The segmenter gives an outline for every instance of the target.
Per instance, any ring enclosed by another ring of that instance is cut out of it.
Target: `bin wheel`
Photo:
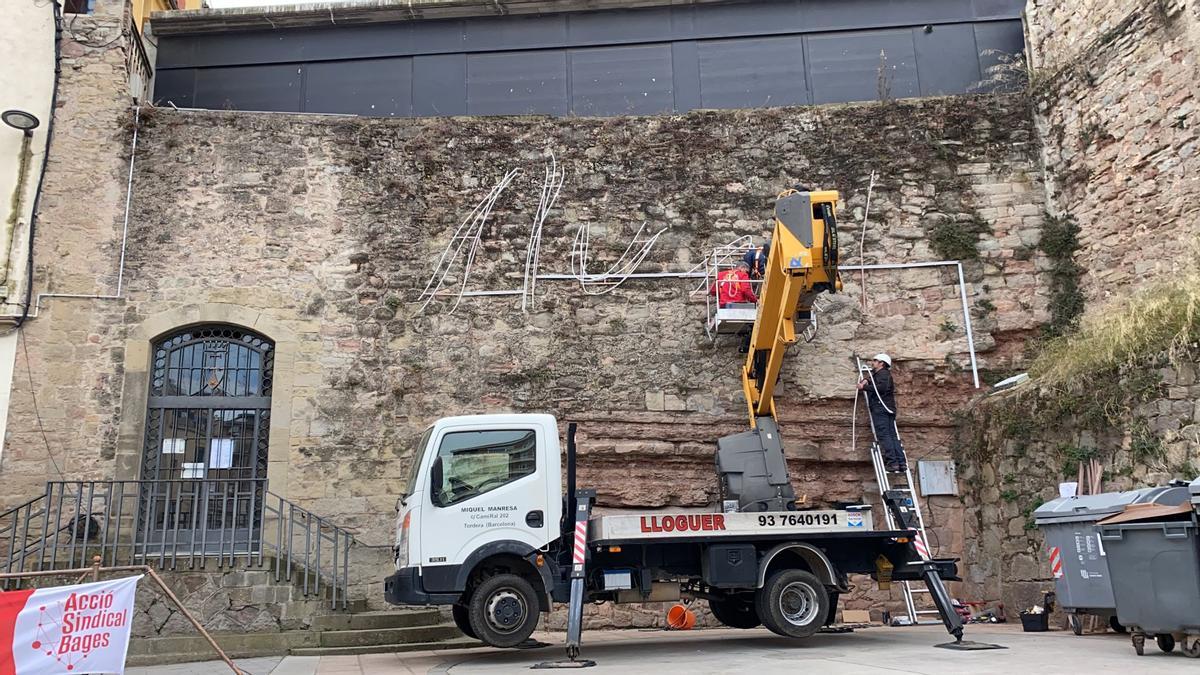
[[[1119,634],[1126,634],[1129,629],[1119,622],[1116,615],[1109,616],[1109,627],[1115,632]]]
[[[1180,641],[1180,649],[1182,653],[1191,658],[1200,658],[1200,638],[1192,638],[1185,636],[1183,640]]]
[[[1076,614],[1068,614],[1068,620],[1069,626],[1071,630],[1075,635],[1079,636],[1083,634],[1083,623],[1081,617]]]
[[[1160,634],[1155,636],[1155,638],[1157,645],[1162,652],[1169,653],[1175,650],[1176,642],[1173,636],[1169,634]]]
[[[1145,638],[1144,634],[1137,633],[1132,636],[1132,644],[1138,656],[1142,656],[1144,653],[1144,648]]]

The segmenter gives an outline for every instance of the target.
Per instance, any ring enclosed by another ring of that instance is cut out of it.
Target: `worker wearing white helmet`
[[[879,353],[870,360],[871,372],[859,382],[858,389],[866,391],[873,427],[882,452],[886,468],[889,472],[904,472],[907,468],[905,454],[899,440],[896,422],[897,405],[895,399],[895,385],[890,371],[892,364],[892,358],[886,353]]]

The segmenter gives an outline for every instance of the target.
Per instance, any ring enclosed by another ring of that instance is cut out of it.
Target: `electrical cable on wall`
[[[61,67],[61,44],[63,28],[62,8],[59,0],[53,0],[55,30],[54,49],[55,64],[49,118],[47,122],[46,140],[28,228],[28,243],[25,297],[21,314],[16,320],[14,330],[19,329],[29,317],[33,296],[34,264],[34,247],[38,214],[53,136],[57,105]]]
[[[29,391],[36,423],[46,450],[47,456],[53,466],[55,471],[62,480],[67,480],[64,473],[52,451],[40,412],[37,400],[30,359],[27,348],[27,343],[24,332],[18,332],[18,339],[21,346],[26,369],[29,386]],[[3,454],[0,454],[0,469],[2,469]]]

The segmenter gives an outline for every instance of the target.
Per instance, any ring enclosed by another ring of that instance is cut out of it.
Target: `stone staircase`
[[[451,623],[445,622],[440,612],[436,608],[402,611],[379,611],[340,615],[325,615],[314,619],[314,630],[318,630],[317,646],[293,648],[290,653],[301,656],[324,655],[344,655],[472,647],[481,645],[480,641],[467,638]]]
[[[350,612],[315,616],[308,629],[255,633],[213,633],[214,637],[231,658],[243,658],[287,654],[302,656],[343,655],[465,648],[480,646],[480,641],[467,638],[436,609],[365,611],[365,604],[351,603]],[[129,648],[128,665],[154,665],[216,659],[215,654],[200,635],[182,635],[176,636],[132,640]]]

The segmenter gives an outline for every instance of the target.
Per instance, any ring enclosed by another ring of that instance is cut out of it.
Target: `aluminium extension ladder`
[[[870,453],[880,494],[885,520],[889,530],[912,529],[918,533],[913,546],[924,561],[930,559],[925,526],[919,500],[912,488],[912,470],[906,461],[903,477],[905,484],[892,487],[891,476],[887,471],[882,451],[876,435],[868,399],[870,386],[860,392],[866,404],[872,435]],[[914,595],[930,593],[929,589],[922,586],[919,582],[901,581],[901,589],[909,621],[913,624],[937,624],[941,620],[921,620],[921,617],[929,615],[940,616],[938,609],[920,609]],[[898,522],[891,509],[886,506],[890,492],[892,498],[900,498],[911,510],[911,517],[907,524]],[[855,357],[859,379],[871,379],[871,369]],[[899,441],[898,427],[895,433]]]

